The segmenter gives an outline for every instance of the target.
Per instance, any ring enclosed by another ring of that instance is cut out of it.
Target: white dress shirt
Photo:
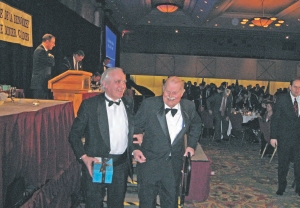
[[[106,102],[106,108],[108,119],[109,128],[110,146],[111,149],[110,154],[123,154],[125,151],[128,145],[128,120],[126,110],[124,105],[121,99],[119,100],[121,101],[119,105],[115,104],[108,106],[108,101],[104,101]],[[108,99],[113,101],[106,93],[105,95]]]

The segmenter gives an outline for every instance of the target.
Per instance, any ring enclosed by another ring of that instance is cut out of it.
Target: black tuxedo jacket
[[[179,159],[178,162],[182,164],[182,160],[185,149],[184,146],[184,136],[187,132],[188,138],[187,146],[195,149],[200,135],[201,129],[201,120],[197,112],[196,112],[194,103],[190,101],[185,99],[181,99],[180,104],[183,120],[182,130],[179,133],[171,145],[171,143],[165,113],[164,104],[162,96],[157,97],[152,97],[144,100],[141,105],[135,117],[135,133],[144,133],[143,141],[141,146],[135,146],[136,148],[141,150],[148,161],[153,160],[164,158],[168,158],[171,152],[172,158]]]
[[[272,116],[271,127],[271,139],[276,139],[281,142],[288,142],[295,141],[297,140],[299,144],[300,142],[300,119],[296,114],[294,110],[293,103],[289,92],[284,94],[279,94],[276,100],[275,106],[274,110],[275,110]]]
[[[61,64],[60,65],[59,69],[60,73],[62,73],[68,70],[73,69],[74,69],[74,63],[75,65],[73,58],[73,56],[69,57],[64,57],[64,59],[63,59]],[[82,70],[83,69],[82,66],[82,61],[80,62],[78,62],[78,70]]]
[[[216,116],[220,115],[220,109],[222,101],[223,93],[222,91],[221,93],[217,93],[210,97],[206,100],[206,105],[208,110],[212,110],[215,117]],[[231,94],[227,97],[226,104],[226,106],[224,114],[226,117],[230,115],[232,107],[232,102],[233,98]]]
[[[71,143],[73,150],[75,154],[78,159],[85,154],[91,157],[109,157],[110,147],[110,140],[108,119],[107,115],[105,99],[105,94],[103,93],[99,95],[83,101],[79,109],[76,117],[72,126],[69,136],[69,142]],[[133,120],[132,115],[133,103],[131,98],[127,97],[123,97],[122,101],[125,107],[128,119],[128,126],[129,130],[128,137],[128,146],[127,148],[128,164],[130,168],[130,175],[132,176],[132,155],[133,147],[132,149],[133,138],[132,140],[133,132]],[[81,139],[83,137],[85,137],[85,145],[83,145]]]
[[[33,68],[30,88],[33,89],[42,89],[47,90],[48,88],[48,81],[51,77],[51,69],[55,64],[55,60],[53,56],[48,51],[47,52],[42,44],[35,49],[33,56]]]

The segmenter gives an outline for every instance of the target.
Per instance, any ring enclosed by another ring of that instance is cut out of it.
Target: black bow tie
[[[170,110],[172,115],[174,118],[174,115],[177,113],[178,109],[176,109],[166,108],[165,110],[165,114],[167,114]]]
[[[114,104],[119,105],[121,101],[120,99],[118,102],[113,102],[115,101],[109,100],[106,96],[105,99],[108,103],[108,105],[109,107],[113,105]]]

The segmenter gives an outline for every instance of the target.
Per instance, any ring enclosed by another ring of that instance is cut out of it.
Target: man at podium
[[[74,52],[72,57],[64,57],[64,59],[63,59],[59,69],[59,72],[62,73],[68,70],[72,69],[77,70],[81,70],[83,69],[82,64],[82,60],[84,59],[85,55],[83,51],[81,50],[77,50],[79,51]]]

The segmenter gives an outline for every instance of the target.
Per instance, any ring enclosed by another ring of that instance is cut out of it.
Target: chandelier
[[[156,8],[161,12],[166,13],[172,13],[174,12],[179,8],[178,5],[177,5],[173,3],[159,3],[161,4],[156,4]]]
[[[261,0],[262,4],[262,16],[260,17],[254,17],[250,19],[245,19],[247,18],[242,19],[241,24],[244,25],[248,24],[248,26],[253,27],[257,26],[258,27],[264,27],[266,28],[273,23],[276,27],[280,27],[284,22],[284,20],[280,20],[275,17],[265,17],[264,14],[264,0]]]

